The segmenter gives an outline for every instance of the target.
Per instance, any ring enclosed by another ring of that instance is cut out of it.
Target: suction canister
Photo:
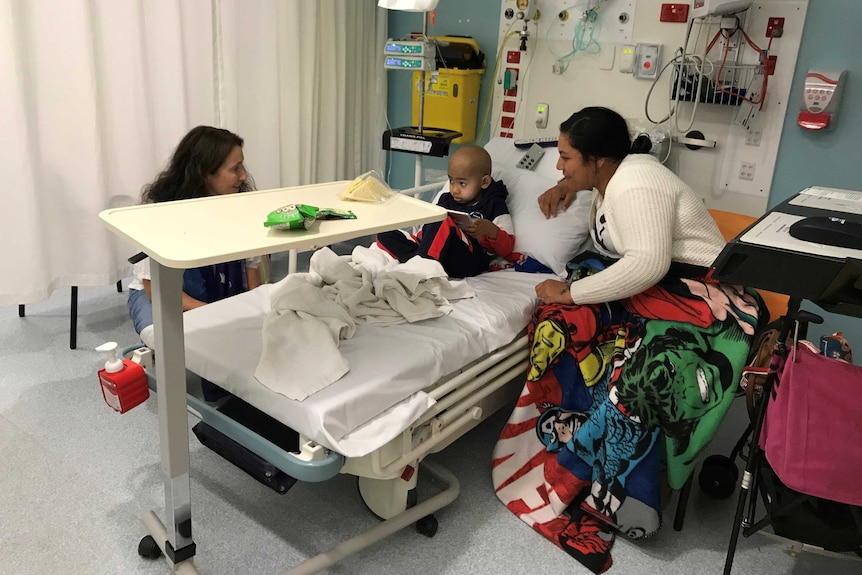
[[[104,354],[105,363],[104,368],[98,371],[98,376],[105,402],[116,411],[124,413],[144,402],[149,396],[146,375],[143,367],[133,361],[126,359],[120,359],[117,354],[118,343],[114,342],[108,342],[95,349]]]

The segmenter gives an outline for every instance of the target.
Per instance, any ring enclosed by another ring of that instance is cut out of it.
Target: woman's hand
[[[577,190],[572,189],[571,185],[564,179],[555,186],[547,190],[539,196],[538,201],[540,209],[546,218],[555,217],[559,212],[564,211],[569,207],[576,197]],[[559,205],[562,200],[562,206]]]
[[[499,228],[492,221],[485,219],[476,219],[472,225],[464,230],[469,235],[474,238],[478,238],[486,236],[493,241],[497,238]]]
[[[557,280],[545,280],[536,286],[535,291],[541,303],[549,303],[572,304],[574,303],[570,293],[569,287],[566,282]]]
[[[188,311],[206,305],[206,302],[201,301],[196,299],[184,292],[182,292],[182,307],[183,311]]]

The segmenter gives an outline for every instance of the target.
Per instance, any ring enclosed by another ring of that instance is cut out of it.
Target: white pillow
[[[483,146],[492,157],[494,167],[515,167],[520,159],[526,154],[527,150],[516,148],[512,138],[494,137]],[[559,155],[557,146],[543,148],[544,153],[532,169],[535,173],[553,179],[557,180],[562,176],[556,165]]]
[[[556,180],[534,172],[514,167],[501,166],[492,170],[493,177],[503,182],[507,187],[509,193],[507,203],[513,222],[515,234],[515,251],[529,255],[549,267],[557,274],[562,276],[566,275],[566,264],[578,253],[584,249],[584,245],[589,239],[589,221],[592,193],[588,191],[579,192],[574,201],[565,212],[559,213],[554,218],[546,219],[539,208],[538,197],[544,192],[556,184]]]

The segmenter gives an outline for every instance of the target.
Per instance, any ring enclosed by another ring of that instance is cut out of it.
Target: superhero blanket
[[[676,265],[658,285],[626,300],[597,305],[539,305],[528,328],[531,348],[530,367],[525,387],[495,447],[492,476],[497,495],[512,512],[596,573],[605,572],[612,564],[610,551],[617,531],[632,539],[649,536],[660,528],[660,471],[664,465],[669,485],[678,489],[684,484],[699,453],[713,435],[733,399],[757,321],[759,303],[753,292],[703,278],[704,268]],[[571,282],[603,268],[612,262],[590,254],[574,265]]]

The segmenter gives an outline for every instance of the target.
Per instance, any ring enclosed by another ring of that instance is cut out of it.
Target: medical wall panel
[[[662,21],[662,0],[500,0],[498,53],[501,60],[491,79],[494,87],[491,126],[501,127],[501,116],[510,117],[515,108],[513,127],[507,130],[516,141],[557,137],[559,124],[575,111],[591,104],[611,107],[626,117],[633,132],[649,131],[659,140],[664,130],[673,142],[669,151],[663,146],[657,155],[666,156],[666,163],[699,193],[709,207],[760,215],[767,205],[784,118],[788,108],[789,92],[809,0],[756,0],[748,10],[723,21],[720,17],[694,21],[688,36],[689,22]],[[760,63],[762,55],[771,56],[773,73],[767,76],[765,98],[763,94],[765,66]],[[776,37],[768,21],[784,18],[781,35]],[[708,144],[692,150],[676,140],[691,141],[692,137]],[[547,124],[542,129],[537,105],[546,103]],[[657,80],[637,78],[652,75],[657,66]],[[685,44],[685,59],[680,55]]]

